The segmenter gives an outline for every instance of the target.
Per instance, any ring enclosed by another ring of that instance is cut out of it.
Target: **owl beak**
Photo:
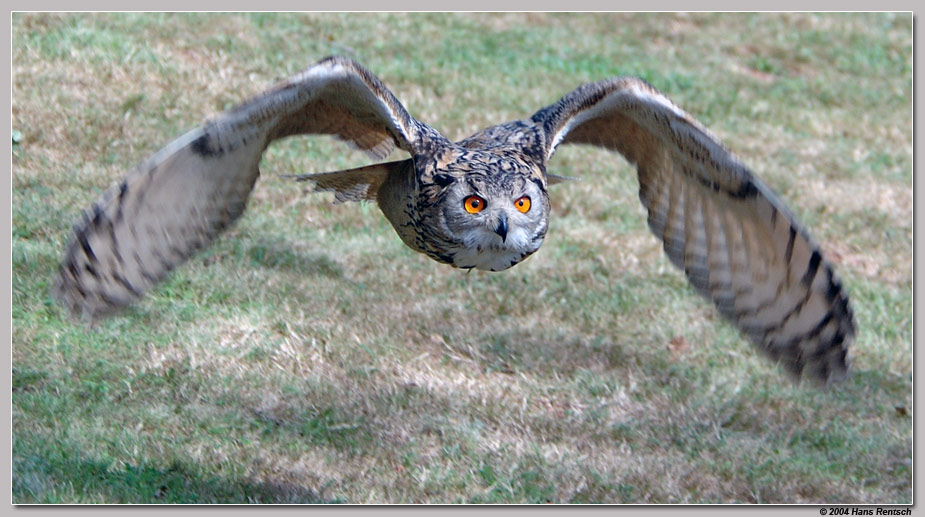
[[[506,215],[502,213],[500,219],[498,226],[493,230],[502,238],[502,242],[506,242],[506,237],[508,232],[508,228],[507,219]]]

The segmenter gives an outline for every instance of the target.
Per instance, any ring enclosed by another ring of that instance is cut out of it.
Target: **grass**
[[[13,14],[12,155],[12,498],[15,503],[393,502],[398,503],[912,503],[911,16],[883,14],[433,14],[73,15]],[[542,251],[503,275],[453,270],[406,249],[373,205],[332,205],[329,195],[309,195],[279,175],[363,165],[365,157],[325,138],[290,139],[271,146],[245,218],[132,309],[89,328],[68,318],[48,292],[73,221],[112,182],[175,136],[328,54],[352,55],[378,74],[415,116],[457,139],[483,126],[530,115],[581,83],[623,73],[643,76],[710,127],[791,204],[836,264],[852,297],[859,327],[851,378],[826,392],[792,384],[778,368],[762,358],[673,269],[646,228],[633,169],[613,154],[584,148],[560,150],[550,171],[584,179],[554,188],[552,225]]]

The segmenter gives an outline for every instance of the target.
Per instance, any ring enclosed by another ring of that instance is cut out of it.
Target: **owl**
[[[668,259],[685,273],[693,287],[764,354],[798,379],[806,377],[824,385],[846,377],[855,324],[847,293],[820,249],[784,203],[708,130],[642,79],[621,77],[585,84],[525,119],[489,127],[455,143],[413,117],[377,77],[349,58],[329,57],[176,139],[126,175],[86,211],[66,249],[55,285],[55,296],[75,316],[92,320],[132,303],[241,216],[257,177],[263,152],[273,140],[300,134],[330,134],[365,152],[378,163],[355,169],[293,176],[312,183],[317,191],[333,191],[336,202],[374,200],[405,245],[439,262],[458,268],[503,272],[539,250],[547,232],[550,213],[549,187],[566,179],[547,172],[547,166],[561,144],[586,144],[616,151],[637,168],[640,199],[648,214],[648,228],[661,240]],[[397,147],[411,156],[401,161],[382,162]]]

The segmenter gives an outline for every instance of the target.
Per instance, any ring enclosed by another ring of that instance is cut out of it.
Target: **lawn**
[[[322,503],[912,503],[912,16],[888,14],[83,14],[17,14],[12,15],[12,499],[14,503]],[[333,204],[331,194],[310,194],[283,174],[335,170],[370,163],[364,155],[328,138],[293,138],[270,146],[245,217],[134,307],[92,326],[71,319],[49,294],[62,252],[82,211],[115,180],[166,143],[215,114],[332,53],[352,56],[378,75],[415,116],[456,140],[490,124],[526,117],[582,83],[617,75],[640,75],[705,124],[786,200],[835,264],[852,299],[858,326],[850,378],[825,391],[792,382],[779,368],[759,355],[670,264],[646,224],[634,169],[616,154],[589,148],[561,149],[549,171],[582,179],[551,188],[552,216],[546,244],[533,257],[503,274],[455,270],[407,249],[373,204]]]

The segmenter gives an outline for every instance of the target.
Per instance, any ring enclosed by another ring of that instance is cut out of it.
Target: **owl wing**
[[[371,73],[349,59],[336,57],[324,60],[233,109],[218,116],[167,145],[102,195],[76,226],[61,265],[54,294],[74,314],[90,319],[113,311],[133,301],[211,240],[240,216],[259,173],[258,166],[264,149],[275,139],[298,134],[328,134],[339,138],[377,158],[384,158],[397,146],[410,152],[426,138],[427,128],[410,116],[400,102]]]
[[[758,348],[798,378],[805,374],[823,384],[846,376],[848,365],[847,351],[856,331],[847,295],[821,251],[784,203],[698,122],[641,79],[619,78],[582,86],[531,117],[544,133],[545,157],[547,161],[561,143],[593,144],[617,151],[636,167],[640,184],[639,197],[648,212],[650,230],[660,239],[671,262],[683,270],[697,291],[714,302],[720,313],[739,328]]]

